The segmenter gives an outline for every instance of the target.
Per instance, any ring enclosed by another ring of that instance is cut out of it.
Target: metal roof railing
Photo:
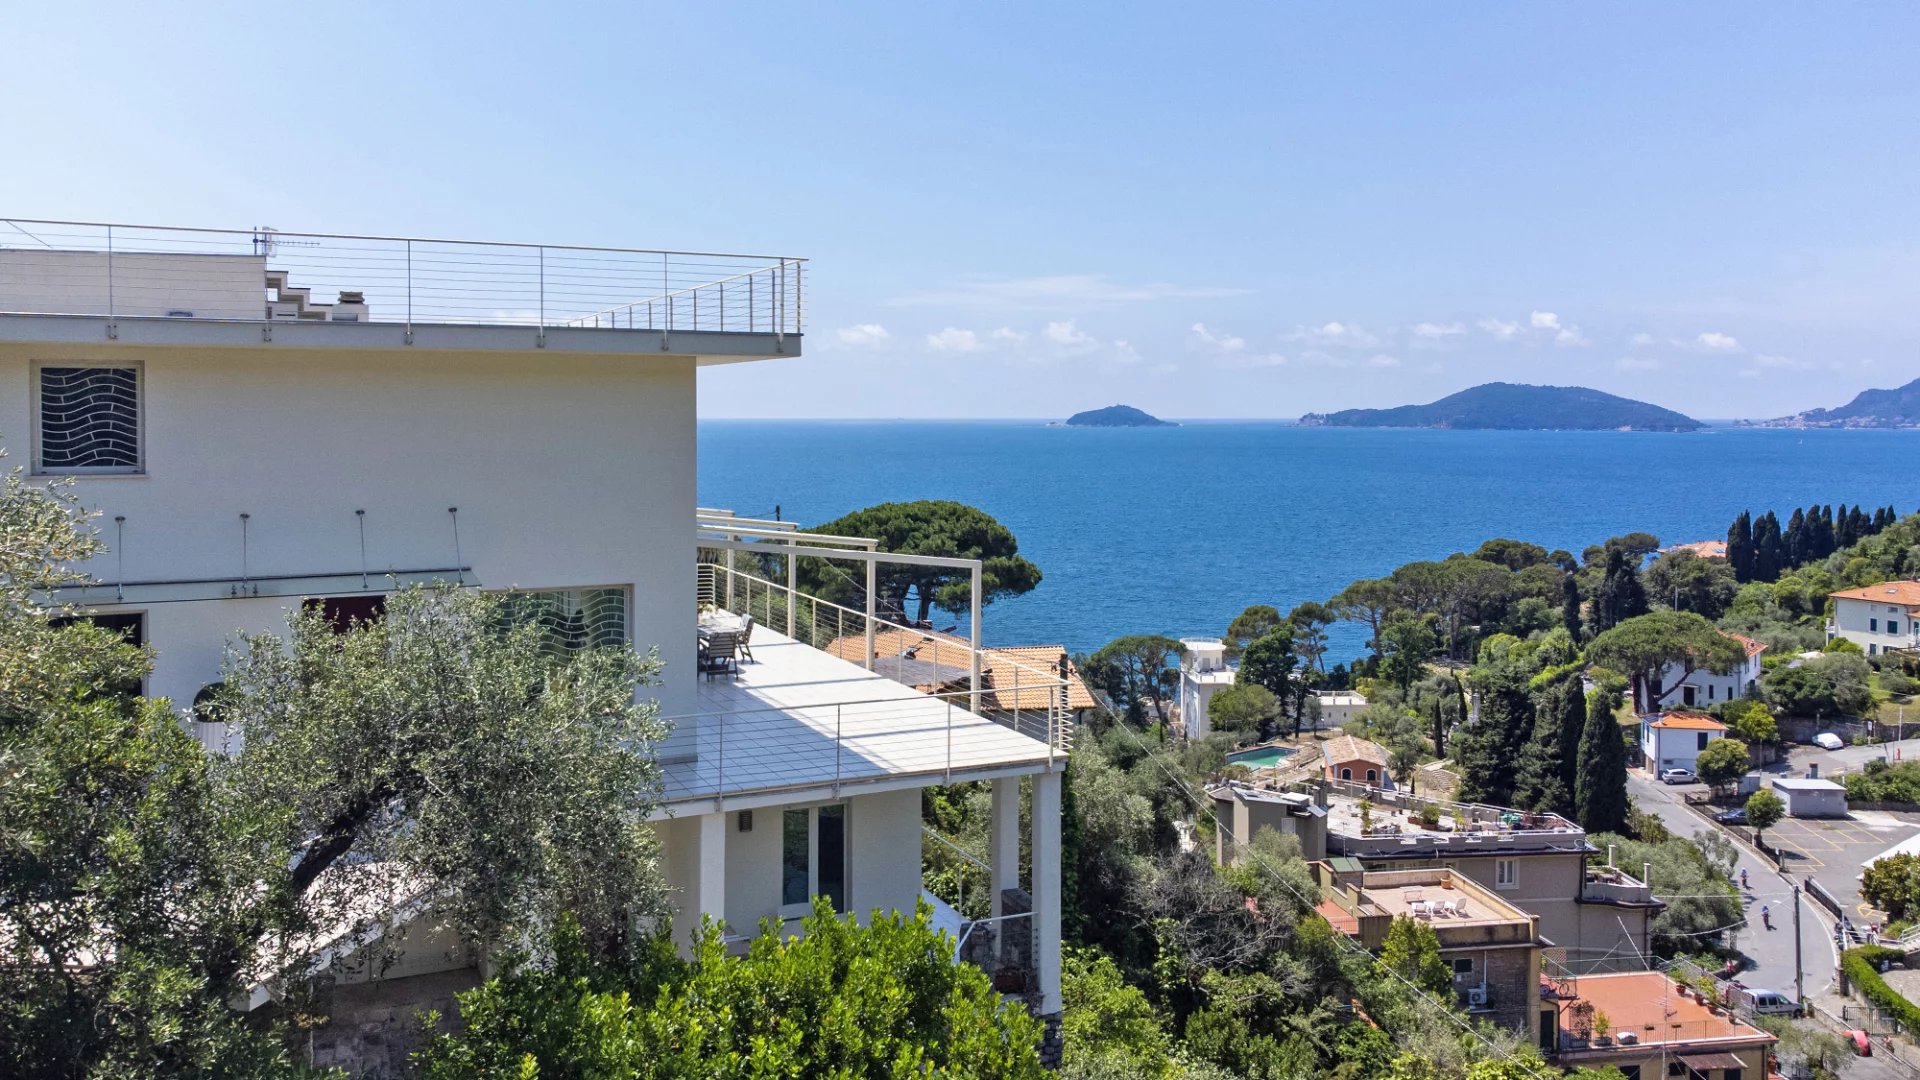
[[[207,318],[231,321],[360,321],[384,323],[549,327],[591,327],[646,330],[800,334],[804,324],[804,259],[780,256],[297,232],[270,229],[208,229],[0,217],[0,314],[83,315],[116,318]]]

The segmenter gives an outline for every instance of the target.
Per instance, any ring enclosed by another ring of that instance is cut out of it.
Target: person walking
[[[1773,929],[1771,923],[1770,906],[1763,904],[1760,910],[1760,914],[1763,925],[1769,931]]]
[[[1749,891],[1748,872],[1747,868],[1743,867],[1739,870],[1740,886],[1743,891]]]

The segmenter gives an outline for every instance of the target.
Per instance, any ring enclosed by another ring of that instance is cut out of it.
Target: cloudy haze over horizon
[[[1920,75],[1908,56],[1920,19],[1913,5],[1533,5],[1052,10],[872,4],[581,8],[550,19],[484,1],[455,8],[335,9],[317,26],[309,12],[241,6],[33,5],[10,13],[0,101],[0,136],[14,166],[0,183],[0,215],[781,253],[810,257],[805,357],[703,372],[705,417],[1051,417],[1122,401],[1171,417],[1268,417],[1429,400],[1486,380],[1589,386],[1709,418],[1778,416],[1920,377]]]

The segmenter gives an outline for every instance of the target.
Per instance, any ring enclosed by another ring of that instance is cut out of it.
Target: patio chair
[[[739,655],[748,662],[757,662],[752,654],[750,644],[754,622],[753,617],[749,614],[743,617],[743,627],[740,633],[738,644]]]
[[[719,673],[735,674],[737,670],[736,665],[740,635],[733,631],[715,631],[704,636],[701,643],[698,668],[710,678]]]

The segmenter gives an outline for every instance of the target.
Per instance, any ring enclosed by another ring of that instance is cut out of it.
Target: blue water
[[[1229,763],[1242,765],[1252,768],[1266,767],[1276,765],[1297,752],[1294,748],[1270,746],[1228,754],[1227,759]]]
[[[985,639],[996,644],[1062,643],[1079,652],[1126,633],[1219,634],[1244,606],[1265,601],[1284,611],[1306,599],[1325,599],[1357,578],[1383,575],[1408,560],[1440,558],[1502,535],[1573,551],[1629,530],[1653,531],[1665,544],[1721,537],[1739,510],[1857,502],[1912,513],[1920,503],[1920,431],[1805,431],[1726,428],[1691,434],[1592,432],[1482,432],[1308,428],[1273,422],[1199,422],[1163,429],[1074,429],[1027,421],[703,421],[700,425],[699,499],[705,505],[817,523],[878,501],[946,498],[981,506],[1011,528],[1046,578],[1034,592],[986,608]],[[1347,625],[1332,633],[1330,660],[1359,654],[1364,634]]]

